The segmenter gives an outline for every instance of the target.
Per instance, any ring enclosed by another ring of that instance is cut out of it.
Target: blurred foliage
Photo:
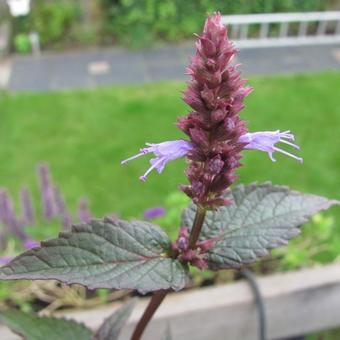
[[[80,16],[80,11],[76,0],[35,0],[33,4],[31,12],[28,16],[13,18],[14,32],[18,35],[27,34],[31,32],[36,32],[39,34],[41,45],[46,46],[59,43],[70,37],[68,33],[75,24]],[[17,43],[15,41],[15,47],[18,47]]]
[[[160,39],[171,41],[177,41],[187,37],[191,37],[194,32],[200,32],[204,21],[207,14],[215,11],[219,11],[223,14],[269,13],[274,12],[315,11],[325,9],[330,1],[318,0],[261,0],[251,1],[243,0],[239,1],[229,0],[189,0],[185,1],[181,0],[101,0],[104,7],[104,12],[107,16],[106,33],[111,34],[121,42],[134,47],[140,47]]]
[[[302,228],[302,232],[300,236],[290,241],[287,246],[273,250],[273,257],[280,259],[279,270],[291,270],[316,264],[322,264],[334,261],[340,258],[340,234],[336,232],[334,219],[332,216],[317,214],[312,218],[311,222]]]
[[[86,44],[119,42],[132,47],[140,47],[151,44],[157,41],[178,41],[192,36],[193,32],[200,32],[206,15],[215,11],[219,11],[223,14],[238,14],[274,12],[314,11],[326,9],[333,0],[262,0],[250,1],[242,0],[238,1],[230,0],[100,0],[92,0],[91,7],[83,6],[81,0],[35,0],[30,14],[26,17],[21,17],[13,19],[15,34],[26,34],[32,31],[36,31],[40,34],[42,47],[68,46],[72,43]],[[84,25],[84,17],[93,18]]]
[[[28,35],[23,33],[21,34],[17,34],[14,39],[15,50],[20,53],[28,53],[31,49],[31,45],[30,40]]]
[[[63,37],[79,14],[79,9],[76,2],[68,0],[56,1],[36,0],[29,19],[31,22],[31,29],[39,33],[42,45],[56,42]]]

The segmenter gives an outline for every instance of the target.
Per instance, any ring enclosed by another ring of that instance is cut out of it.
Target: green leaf
[[[41,247],[30,250],[18,256],[11,262],[0,269],[0,280],[23,279],[55,279],[69,284],[78,283],[93,289],[97,288],[122,289],[135,289],[142,293],[163,289],[170,289],[179,290],[184,287],[187,279],[186,267],[177,260],[170,258],[167,254],[170,247],[170,240],[164,231],[157,226],[141,221],[126,222],[121,220],[115,222],[107,218],[103,220],[94,220],[87,224],[86,223],[74,226],[71,232],[60,233],[59,238],[42,242]]]
[[[288,240],[295,236],[299,233],[299,227],[309,219],[314,214],[335,204],[339,204],[339,201],[331,200],[315,195],[300,193],[283,186],[275,186],[269,183],[259,184],[255,183],[247,186],[241,185],[229,191],[225,197],[233,202],[229,206],[222,207],[215,211],[207,212],[200,239],[216,239],[215,247],[208,252],[207,258],[210,269],[235,268],[255,261],[257,257],[268,255],[268,250],[286,244]],[[193,222],[196,210],[196,205],[190,205],[183,213],[181,224],[190,228]]]
[[[40,317],[36,315],[26,313],[16,310],[10,310],[0,314],[0,320],[14,332],[20,335],[27,340],[58,340],[62,339],[73,340],[92,340],[92,332],[83,325],[71,320],[48,317]]]
[[[97,332],[93,340],[114,340],[118,339],[120,333],[125,324],[130,316],[134,306],[135,306],[136,300],[134,299],[124,305],[109,317],[106,319]]]

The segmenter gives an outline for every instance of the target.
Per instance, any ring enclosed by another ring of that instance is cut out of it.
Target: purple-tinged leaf
[[[168,252],[171,246],[171,241],[164,231],[157,226],[144,221],[135,221],[129,222],[120,220],[116,221],[105,219],[103,220],[94,220],[87,224],[80,224],[73,227],[71,232],[61,232],[58,239],[42,242],[41,247],[30,250],[17,257],[7,265],[0,269],[0,280],[23,279],[55,279],[69,284],[78,283],[93,289],[98,288],[121,289],[135,289],[142,293],[164,289],[180,290],[184,287],[187,279],[186,268],[181,262],[168,256]]]
[[[207,212],[201,235],[201,240],[208,239],[216,240],[214,247],[207,252],[208,267],[215,270],[225,268],[238,268],[245,264],[253,262],[259,257],[267,255],[268,250],[285,244],[293,237],[299,233],[299,227],[308,221],[311,216],[334,205],[339,205],[339,201],[327,199],[323,197],[310,194],[299,193],[283,186],[275,186],[269,183],[260,184],[241,185],[227,192],[225,198],[231,201],[230,205],[222,207],[215,211]],[[196,205],[192,205],[183,212],[182,225],[191,228],[196,210]]]
[[[130,316],[137,300],[133,299],[124,305],[115,312],[105,320],[96,333],[93,340],[117,340],[119,336],[122,329],[126,323]]]
[[[20,335],[27,340],[58,340],[62,339],[69,340],[92,340],[92,332],[82,324],[69,320],[51,317],[40,317],[36,315],[22,312],[18,310],[11,310],[0,313],[0,320],[14,332]]]

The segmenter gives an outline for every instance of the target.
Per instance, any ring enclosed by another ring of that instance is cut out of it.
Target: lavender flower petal
[[[288,131],[280,132],[280,130],[275,131],[263,131],[252,133],[247,133],[243,135],[239,138],[239,142],[247,144],[243,147],[246,149],[258,150],[262,151],[267,152],[271,160],[274,162],[277,160],[273,157],[273,152],[278,152],[286,155],[302,163],[304,159],[277,147],[276,144],[280,142],[288,145],[298,150],[300,149],[299,146],[291,142],[295,139],[293,134]]]
[[[149,153],[153,153],[156,157],[150,160],[151,167],[140,177],[140,180],[145,181],[149,173],[155,168],[160,174],[163,171],[165,166],[169,161],[186,156],[189,151],[193,148],[191,143],[187,141],[183,140],[175,140],[173,141],[168,141],[156,144],[150,143],[146,143],[147,147],[141,149],[139,153],[121,162],[121,164],[125,164],[134,159]]]

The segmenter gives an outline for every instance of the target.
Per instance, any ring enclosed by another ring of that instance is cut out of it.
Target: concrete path
[[[183,80],[188,78],[184,74],[185,68],[188,63],[189,58],[193,53],[193,43],[177,46],[168,46],[138,51],[129,51],[119,48],[103,49],[91,51],[72,52],[61,54],[46,54],[36,58],[29,56],[12,58],[11,64],[7,63],[7,74],[8,81],[4,84],[11,91],[47,91],[80,88],[92,88],[103,85],[143,83],[164,80]],[[245,75],[260,74],[268,74],[310,72],[333,69],[340,69],[340,45],[325,45],[319,46],[284,47],[244,49],[240,52],[237,62],[242,62]],[[8,78],[9,66],[11,71]]]

